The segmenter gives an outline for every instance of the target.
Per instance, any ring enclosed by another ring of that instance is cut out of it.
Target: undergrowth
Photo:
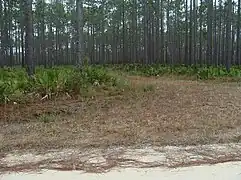
[[[174,66],[154,65],[129,64],[127,65],[123,65],[107,66],[114,70],[117,70],[123,72],[123,71],[128,73],[132,75],[153,76],[171,75],[184,76],[191,76],[201,80],[216,79],[222,78],[229,77],[233,78],[237,80],[237,79],[241,78],[241,67],[237,66],[233,66],[230,70],[231,71],[227,71],[225,67],[219,66],[221,67],[217,67],[209,66],[210,67],[204,66],[183,66],[185,65]]]
[[[46,69],[39,67],[36,70],[35,78],[29,78],[23,68],[4,68],[0,69],[0,103],[12,101],[19,101],[30,94],[41,98],[46,97],[50,98],[53,96],[57,96],[64,93],[71,94],[78,94],[83,96],[91,92],[95,93],[102,89],[107,90],[105,89],[117,90],[117,91],[111,94],[118,94],[118,90],[123,91],[123,87],[128,88],[128,82],[119,75],[124,74],[148,76],[176,75],[179,76],[189,76],[194,77],[197,79],[204,80],[230,78],[236,81],[241,79],[241,68],[238,66],[233,66],[228,73],[224,67],[190,66],[175,66],[153,65],[127,64],[129,65],[122,65],[84,66],[81,70],[73,67],[63,66]],[[143,91],[149,91],[154,88],[143,87]]]
[[[38,67],[35,74],[34,78],[29,78],[26,73],[24,69],[20,68],[14,68],[12,69],[8,68],[0,69],[0,102],[5,103],[11,101],[19,101],[24,99],[27,95],[32,94],[33,96],[37,96],[41,98],[46,97],[56,96],[60,94],[66,93],[71,94],[80,94],[89,90],[87,89],[106,86],[110,87],[117,87],[125,83],[122,83],[123,80],[116,75],[110,73],[106,68],[99,66],[86,66],[81,70],[76,68],[70,67],[57,67],[46,69]]]

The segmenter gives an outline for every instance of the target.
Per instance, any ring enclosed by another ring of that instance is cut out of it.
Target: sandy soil
[[[106,173],[116,169],[136,168],[140,169],[145,168],[163,168],[174,169],[182,167],[198,166],[205,165],[222,164],[222,163],[238,161],[241,163],[241,143],[231,143],[229,144],[217,144],[193,146],[152,146],[144,145],[138,148],[136,147],[129,148],[125,147],[114,147],[102,149],[98,148],[86,149],[81,149],[77,148],[73,149],[49,150],[41,153],[32,151],[19,152],[17,151],[7,154],[0,159],[0,173],[5,174],[15,172],[34,172],[45,169],[51,170],[66,171],[78,170],[87,173]]]
[[[119,180],[127,179],[150,180],[156,179],[169,180],[194,180],[192,179],[199,180],[207,179],[218,180],[222,179],[224,180],[228,179],[229,180],[240,180],[241,177],[240,170],[241,163],[226,163],[222,164],[218,164],[210,166],[206,165],[197,167],[188,167],[171,170],[164,168],[154,168],[138,169],[134,168],[122,169],[115,169],[110,172],[99,174],[88,173],[84,173],[81,171],[64,171],[64,172],[48,170],[43,171],[40,173],[14,173],[5,175],[0,179],[5,180],[40,180],[44,179],[59,180],[72,179],[103,180],[114,180],[112,179]]]

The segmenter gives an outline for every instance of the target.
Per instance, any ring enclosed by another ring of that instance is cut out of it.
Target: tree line
[[[28,68],[29,74],[33,74],[35,65],[43,65],[46,67],[51,67],[55,65],[72,65],[81,66],[84,58],[88,58],[92,64],[121,63],[135,63],[150,64],[154,63],[172,65],[208,65],[217,66],[224,65],[229,70],[232,65],[240,65],[241,61],[240,40],[240,24],[241,20],[240,9],[240,0],[125,0],[7,0],[0,0],[0,31],[1,35],[0,44],[0,66],[10,66],[21,65]]]

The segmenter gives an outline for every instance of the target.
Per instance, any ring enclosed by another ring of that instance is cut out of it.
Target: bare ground
[[[237,161],[241,161],[241,153],[240,149],[241,145],[240,143],[232,143],[230,144],[214,144],[210,145],[188,146],[183,147],[171,146],[160,147],[158,146],[147,146],[140,148],[133,148],[119,147],[103,149],[66,149],[51,151],[46,151],[42,153],[31,152],[13,153],[7,155],[0,160],[0,173],[27,171],[37,171],[42,169],[63,170],[61,171],[76,170],[91,173],[104,173],[114,169],[129,168],[149,168],[162,167],[175,168],[189,166],[197,166],[207,164],[213,164]]]
[[[134,86],[148,84],[154,87],[154,91],[140,92],[128,92],[113,96],[99,96],[92,99],[85,100],[81,99],[70,99],[66,98],[23,105],[2,105],[0,108],[0,155],[16,150],[27,150],[42,151],[50,149],[77,148],[104,148],[116,146],[136,146],[146,144],[155,146],[172,145],[193,145],[202,144],[239,142],[241,138],[241,89],[239,83],[225,83],[203,82],[184,80],[176,80],[173,78],[148,78],[133,76],[129,78]]]

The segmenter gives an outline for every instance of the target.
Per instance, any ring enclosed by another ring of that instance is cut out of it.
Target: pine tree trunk
[[[32,0],[25,0],[25,34],[26,32],[25,39],[25,54],[26,58],[27,72],[29,76],[33,76],[35,72],[35,67],[33,55],[33,22],[32,5]]]
[[[77,18],[78,16],[77,21],[77,59],[76,66],[80,68],[81,66],[82,68],[83,62],[83,0],[76,0],[76,6]]]

